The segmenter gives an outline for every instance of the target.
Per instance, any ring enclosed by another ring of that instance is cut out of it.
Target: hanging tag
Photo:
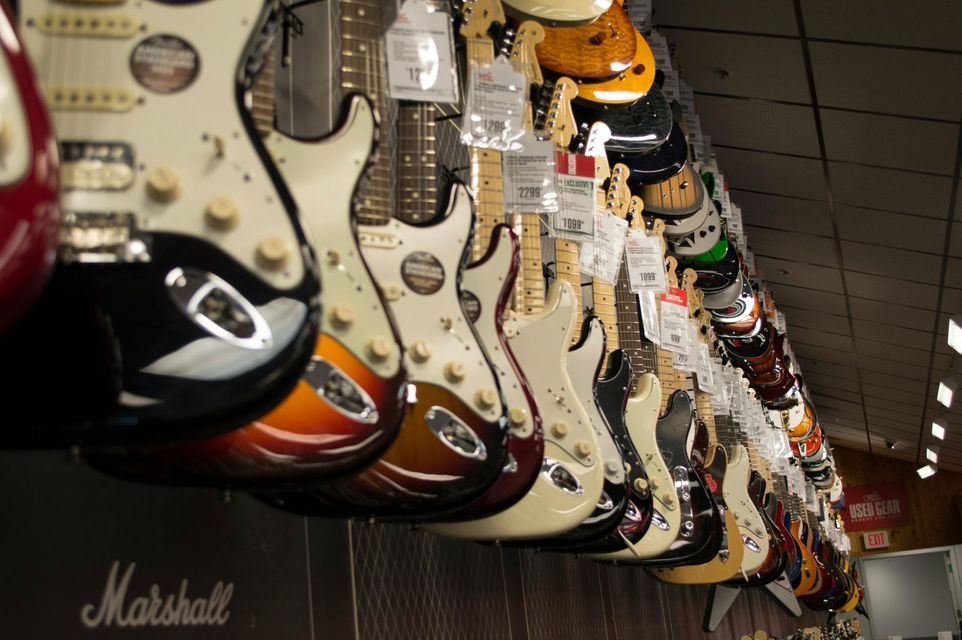
[[[557,212],[558,208],[556,185],[556,160],[554,144],[549,140],[538,140],[533,132],[525,131],[522,141],[523,149],[516,151],[507,151],[502,154],[504,203],[506,211],[512,213],[519,213],[523,212],[544,214]]]
[[[680,79],[677,73],[670,69],[666,69],[664,74],[665,78],[662,88],[662,92],[669,101],[678,101],[680,98]]]
[[[690,159],[696,161],[702,161],[703,137],[699,116],[695,113],[692,113],[685,118],[688,125],[689,139],[691,147],[695,150],[697,157]]]
[[[646,39],[652,52],[655,62],[656,68],[663,71],[666,75],[673,73],[672,68],[670,50],[666,38],[657,31],[653,30],[647,35]]]
[[[647,339],[656,345],[661,346],[661,340],[660,325],[654,291],[648,290],[638,294],[639,305],[644,333]]]
[[[714,382],[714,378],[711,361],[707,345],[699,340],[697,343],[696,353],[695,370],[699,388],[709,394],[715,396],[717,391]]]
[[[388,93],[391,98],[423,102],[458,103],[459,99],[457,66],[455,62],[453,41],[450,15],[423,0],[406,0],[399,12],[397,19],[385,36],[388,72]]]
[[[669,287],[665,293],[661,294],[661,328],[662,346],[667,350],[683,355],[687,355],[688,347],[688,308],[687,293],[681,288]]]
[[[656,236],[650,236],[642,229],[630,229],[626,238],[625,245],[626,262],[630,286],[633,293],[648,290],[659,292],[664,291],[667,287],[663,253],[660,239]]]
[[[524,92],[527,86],[525,76],[514,71],[510,63],[504,57],[499,57],[490,65],[473,66],[470,71],[464,113],[462,140],[467,145],[480,148],[488,148],[503,151],[520,149],[524,131],[522,127],[522,112],[524,105]]]
[[[596,191],[595,170],[595,160],[588,156],[557,151],[556,160],[556,182],[558,194],[558,211],[552,218],[550,229],[552,236],[579,242],[591,241],[595,234]]]
[[[694,327],[689,323],[687,333],[686,331],[685,347],[684,351],[673,351],[672,356],[674,368],[678,370],[689,372],[695,372],[695,360],[693,347],[693,343],[697,341]]]
[[[580,267],[582,272],[609,284],[616,284],[622,260],[625,244],[625,237],[627,230],[627,221],[606,210],[600,209],[596,215],[595,227],[596,233],[593,241],[582,243],[580,255]]]
[[[641,33],[645,33],[651,28],[652,20],[652,0],[634,0],[627,6],[627,13],[637,31]]]

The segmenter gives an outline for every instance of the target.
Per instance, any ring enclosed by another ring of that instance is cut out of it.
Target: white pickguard
[[[679,501],[675,489],[674,480],[661,455],[656,438],[656,432],[661,396],[660,382],[655,375],[648,373],[640,376],[635,394],[629,399],[626,414],[626,423],[630,437],[640,457],[646,473],[654,502],[654,509],[660,517],[659,524],[653,521],[641,541],[629,548],[613,553],[588,556],[593,559],[627,562],[655,557],[666,551],[677,537],[680,525]],[[670,508],[664,499],[671,495]]]
[[[588,23],[595,20],[609,9],[613,0],[504,0],[503,4],[509,12],[522,15],[526,17],[549,23]]]
[[[602,322],[596,318],[590,322],[584,342],[576,349],[570,350],[568,356],[568,370],[575,393],[584,408],[598,441],[606,478],[612,483],[621,484],[625,481],[624,462],[598,406],[594,389],[597,379],[595,374],[604,355],[605,347],[605,332]]]
[[[242,123],[236,97],[237,67],[265,4],[262,0],[216,0],[183,6],[146,2],[130,2],[99,7],[61,3],[51,0],[24,0],[21,4],[22,33],[47,96],[58,138],[62,141],[84,141],[131,144],[136,158],[131,186],[119,191],[65,190],[62,203],[64,211],[91,212],[134,212],[140,227],[148,231],[177,233],[202,238],[223,250],[274,288],[289,289],[301,283],[306,267],[296,234],[278,192]],[[137,45],[157,34],[172,35],[188,43],[197,52],[199,63],[196,79],[182,90],[162,94],[143,87],[132,74],[131,59]],[[129,37],[103,37],[42,34],[38,25],[48,16],[121,16],[137,27]],[[79,90],[80,99],[98,99],[105,94],[126,96],[132,106],[123,111],[60,108],[56,105],[64,87]],[[216,230],[208,224],[204,210],[218,198],[229,198],[239,208],[236,223],[229,231]],[[162,202],[148,195],[148,176],[164,167],[175,173],[180,192],[171,202]],[[257,258],[260,243],[272,237],[272,248],[287,256],[283,268],[262,268]]]
[[[580,495],[574,495],[558,488],[547,478],[545,469],[540,473],[531,490],[517,503],[505,511],[483,519],[468,522],[427,526],[427,530],[450,537],[484,540],[542,538],[562,534],[580,525],[593,511],[602,493],[604,475],[601,463],[594,454],[589,461],[568,452],[569,444],[581,441],[588,443],[592,453],[598,450],[597,439],[585,413],[574,393],[568,375],[568,347],[572,333],[575,313],[573,293],[568,282],[556,281],[550,287],[544,311],[530,316],[514,316],[505,322],[505,332],[510,338],[510,345],[533,389],[545,429],[545,459],[557,461],[576,479],[581,488]],[[568,433],[562,437],[555,435],[552,426],[563,422]]]
[[[769,537],[762,518],[752,502],[747,489],[751,471],[749,457],[743,445],[735,445],[731,448],[722,488],[726,506],[731,510],[738,525],[740,534],[754,542],[758,549],[754,549],[751,544],[746,544],[741,569],[746,574],[752,574],[760,568],[767,556],[769,547]]]
[[[449,389],[485,421],[500,422],[506,411],[500,399],[499,384],[477,339],[470,322],[463,312],[458,283],[458,277],[466,244],[470,240],[473,221],[470,196],[462,184],[452,190],[446,217],[435,225],[415,227],[392,218],[387,226],[359,226],[362,251],[394,314],[405,350],[405,366],[411,380],[433,384]],[[402,264],[417,252],[428,252],[443,270],[443,278],[436,282],[437,290],[430,294],[417,293],[402,277]],[[486,389],[495,392],[499,398],[489,408],[482,408],[477,399]],[[425,345],[427,358],[417,357],[412,350],[416,344]],[[459,375],[455,378],[449,374],[456,369]]]
[[[276,133],[270,136],[269,145],[281,172],[299,207],[318,257],[323,286],[322,295],[322,331],[338,340],[377,374],[384,378],[394,376],[400,367],[402,354],[395,338],[389,315],[382,305],[361,256],[352,223],[352,201],[355,187],[371,155],[376,123],[369,102],[356,97],[350,104],[345,125],[334,135],[316,142],[304,142]],[[387,357],[374,356],[368,345],[380,337],[392,350]],[[355,318],[349,323],[337,321],[336,314],[347,309]]]

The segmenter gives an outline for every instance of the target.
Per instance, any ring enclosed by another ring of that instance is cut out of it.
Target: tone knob
[[[483,410],[489,410],[496,406],[499,400],[498,394],[494,389],[488,388],[478,389],[474,395],[474,400],[477,407]]]
[[[581,458],[587,458],[591,455],[592,449],[588,442],[580,441],[575,444],[574,449],[576,455]]]
[[[649,481],[642,478],[636,478],[633,483],[633,486],[636,492],[643,494],[648,492],[650,485]]]
[[[605,469],[606,473],[613,474],[617,473],[621,467],[617,461],[610,460],[605,463]]]
[[[510,426],[517,428],[525,426],[528,419],[528,415],[526,410],[518,407],[511,407],[508,412],[508,418]]]
[[[662,502],[667,505],[673,505],[676,497],[670,492],[665,492],[662,497]]]
[[[651,477],[649,481],[650,486],[654,490],[656,490],[660,488],[660,481],[655,477]]]
[[[180,195],[182,188],[182,182],[178,174],[172,169],[168,167],[160,167],[153,170],[148,174],[146,186],[148,195],[155,201],[166,204],[175,201]]]
[[[376,361],[384,361],[390,356],[393,350],[391,342],[387,339],[378,335],[368,341],[366,347],[371,358]]]
[[[348,304],[335,304],[331,311],[331,320],[336,327],[343,329],[352,325],[356,319],[356,313],[353,307]]]
[[[557,421],[552,424],[551,429],[551,434],[556,438],[564,438],[568,433],[568,426],[565,422],[561,421]]]
[[[268,236],[259,242],[256,249],[256,256],[258,264],[262,267],[268,270],[281,270],[286,264],[290,254],[287,244],[280,238],[276,236]]]
[[[764,536],[764,531],[761,527],[757,527],[753,529],[753,531],[756,535],[760,537]]]
[[[240,214],[240,208],[236,201],[229,197],[225,196],[221,196],[214,199],[207,204],[204,215],[206,223],[213,228],[222,231],[227,231],[235,227],[239,220]]]
[[[449,361],[444,368],[444,375],[447,380],[452,383],[460,383],[466,378],[466,369],[464,363],[459,361]]]
[[[418,340],[411,344],[408,349],[408,352],[411,359],[418,363],[424,363],[432,356],[432,350],[427,342]]]

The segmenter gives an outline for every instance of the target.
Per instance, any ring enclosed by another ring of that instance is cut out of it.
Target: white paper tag
[[[667,350],[684,355],[688,354],[688,337],[689,333],[687,293],[681,288],[669,287],[661,296],[661,321],[660,332],[662,340],[662,346]]]
[[[457,103],[459,99],[457,66],[455,62],[453,41],[450,15],[434,6],[421,0],[406,0],[399,12],[397,19],[385,37],[388,68],[388,93],[391,98],[423,102]]]
[[[502,153],[504,202],[506,211],[514,213],[524,212],[551,213],[558,211],[557,191],[555,185],[556,175],[556,164],[555,145],[549,140],[539,141],[532,132],[526,131],[522,140],[523,150]]]
[[[701,161],[703,149],[703,136],[699,116],[692,112],[687,118],[690,145],[695,150],[697,157],[693,158],[694,161]]]
[[[500,56],[490,65],[475,66],[470,69],[462,132],[462,141],[469,146],[494,149],[504,151],[521,149],[524,131],[522,127],[522,113],[527,82],[524,75],[516,72],[505,58]]]
[[[712,396],[716,394],[712,364],[709,353],[708,346],[699,340],[696,349],[695,372],[699,388]]]
[[[678,100],[680,99],[680,80],[678,74],[674,71],[670,69],[665,71],[665,79],[662,88],[663,93],[669,101]]]
[[[672,68],[670,50],[666,38],[658,32],[653,30],[647,35],[646,39],[653,54],[656,66],[656,68],[662,70],[666,75],[673,73]]]
[[[638,300],[643,330],[646,338],[656,345],[661,345],[660,325],[654,291],[649,290],[638,294]]]
[[[740,207],[733,204],[731,206],[731,217],[728,222],[729,231],[733,234],[737,236],[744,233],[744,232]]]
[[[632,0],[627,7],[627,12],[636,30],[643,34],[651,28],[652,6],[652,0]]]
[[[552,216],[551,235],[578,242],[591,241],[595,234],[596,191],[595,170],[595,161],[592,157],[566,152],[557,152],[556,161],[556,183],[558,195],[558,212]]]
[[[672,354],[674,368],[681,371],[694,372],[696,362],[695,351],[693,347],[694,343],[697,342],[697,336],[694,328],[689,322],[688,326],[687,337],[685,341],[686,348],[684,352],[678,351],[673,351]]]
[[[604,209],[599,209],[596,215],[595,229],[596,233],[592,241],[582,243],[580,255],[580,267],[582,272],[609,284],[616,284],[622,261],[625,245],[625,238],[627,230],[627,221]]]
[[[659,292],[664,291],[667,287],[663,252],[660,238],[656,236],[650,236],[641,229],[630,229],[625,240],[625,256],[631,291],[637,292],[648,290]]]

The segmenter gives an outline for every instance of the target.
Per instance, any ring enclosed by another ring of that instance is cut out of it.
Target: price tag
[[[662,87],[662,91],[669,101],[676,101],[680,99],[680,79],[677,73],[670,69],[665,69],[665,79]]]
[[[733,204],[731,206],[731,217],[728,224],[729,231],[737,236],[744,233],[740,207]]]
[[[698,339],[695,328],[689,322],[685,344],[686,348],[684,352],[672,351],[673,364],[675,368],[682,371],[693,372],[695,371],[696,352],[694,346]]]
[[[692,86],[683,80],[679,80],[679,101],[685,112],[686,116],[690,125],[692,118],[696,116],[697,111],[695,105],[694,94]]]
[[[537,139],[532,132],[526,131],[522,141],[524,150],[516,151],[508,151],[502,154],[504,199],[506,211],[513,212],[553,213],[558,210],[557,194],[555,185],[556,159],[554,145],[550,140],[542,141]]]
[[[469,146],[503,151],[520,149],[524,131],[522,127],[522,113],[527,82],[523,74],[516,73],[509,62],[504,57],[499,57],[490,65],[473,66],[470,70],[462,131],[462,141]]]
[[[632,0],[627,8],[627,12],[636,30],[643,34],[651,28],[652,6],[652,0]]]
[[[592,241],[582,243],[580,255],[580,267],[583,272],[609,284],[616,284],[624,252],[627,227],[627,221],[604,209],[599,209],[596,215],[595,227],[596,233]]]
[[[702,133],[702,142],[701,159],[704,161],[709,160],[714,164],[714,160],[712,157],[712,152],[711,137],[703,132]]]
[[[681,288],[669,287],[665,293],[661,294],[661,323],[660,330],[662,341],[662,345],[665,349],[679,354],[686,355],[688,351],[688,339],[689,333],[687,293]]]
[[[662,70],[666,75],[673,74],[670,50],[666,38],[657,31],[652,30],[646,38],[653,55],[657,69]],[[677,83],[677,74],[675,77]]]
[[[650,236],[641,229],[630,229],[626,238],[625,245],[626,262],[631,290],[636,293],[647,290],[663,292],[667,287],[663,253],[660,239],[656,236]]]
[[[579,242],[590,241],[595,235],[596,192],[595,169],[595,161],[592,157],[566,152],[556,152],[556,182],[558,194],[558,211],[552,218],[550,229],[553,236]]]
[[[658,317],[657,306],[655,300],[655,291],[649,290],[638,294],[639,307],[641,312],[642,326],[645,335],[647,339],[656,345],[661,345],[660,323]]]
[[[697,343],[696,351],[695,372],[699,388],[707,393],[711,395],[716,395],[716,388],[714,382],[714,377],[712,363],[707,345],[699,340]]]
[[[743,256],[744,262],[748,269],[749,274],[753,275],[757,273],[756,268],[755,260],[753,252],[746,248],[743,251]]]
[[[701,161],[704,141],[699,116],[693,113],[687,117],[687,121],[689,134],[689,141],[691,146],[699,156],[691,160],[697,161]]]
[[[390,98],[423,102],[458,103],[459,99],[457,66],[455,60],[450,15],[434,6],[421,0],[407,0],[400,10],[397,19],[385,37],[388,67],[388,90]]]

